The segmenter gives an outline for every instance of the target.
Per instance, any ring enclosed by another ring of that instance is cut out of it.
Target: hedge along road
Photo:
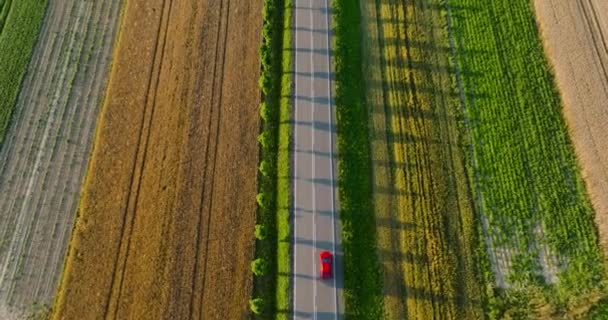
[[[340,243],[340,225],[337,212],[336,175],[336,135],[334,122],[335,116],[331,94],[332,89],[330,37],[331,13],[328,0],[295,0],[294,5],[294,55],[295,67],[294,78],[295,90],[293,120],[293,206],[294,210],[293,231],[293,319],[335,319],[342,318],[343,311],[342,284],[342,257]],[[335,260],[332,280],[320,280],[320,264],[319,253],[325,250],[332,252]]]
[[[123,0],[100,1],[96,2],[69,0],[64,1],[50,1],[42,28],[14,110],[12,122],[0,153],[0,319],[11,319],[35,303],[49,304],[53,297],[74,219],[77,202],[93,138],[95,121],[102,100]],[[11,309],[11,315],[3,314],[2,308]]]

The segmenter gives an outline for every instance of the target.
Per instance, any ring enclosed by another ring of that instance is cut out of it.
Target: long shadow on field
[[[453,134],[464,121],[463,114],[459,100],[463,95],[458,90],[454,53],[454,49],[445,38],[434,38],[438,34],[446,35],[445,5],[433,0],[376,0],[376,16],[368,18],[377,24],[378,35],[370,35],[370,42],[379,46],[371,49],[369,69],[377,72],[366,84],[370,92],[376,93],[376,101],[369,105],[370,117],[379,123],[385,122],[371,131],[372,143],[385,142],[386,155],[372,160],[373,168],[382,168],[385,180],[374,186],[376,197],[382,201],[383,216],[376,218],[376,225],[385,242],[378,251],[383,267],[385,283],[384,294],[405,302],[405,298],[441,304],[447,303],[457,308],[480,307],[482,303],[477,296],[468,298],[464,280],[460,279],[467,262],[459,255],[463,251],[459,238],[452,238],[452,232],[460,224],[452,224],[460,214],[457,208],[446,208],[456,189],[454,163],[450,157],[452,153],[462,147]],[[444,278],[451,282],[455,291],[449,295],[430,287],[419,288],[422,282],[417,282],[414,277],[445,277],[441,272],[433,271],[431,260],[419,246],[424,246],[427,240],[425,235],[428,230],[449,241],[449,253],[455,254],[455,274]],[[420,210],[418,214],[408,215],[408,219],[414,219],[413,223],[404,223],[399,211],[404,201],[414,210]],[[468,15],[482,10],[472,6],[452,7],[452,11],[459,15]],[[474,80],[478,79],[484,75],[476,70],[459,70],[459,76]],[[480,50],[460,50],[457,55],[477,55],[485,53]],[[411,243],[411,234],[416,233],[417,244],[404,247],[406,240]],[[466,98],[476,97],[476,92],[467,86]],[[430,213],[439,221],[435,226],[427,222]],[[410,315],[404,302],[400,307],[403,317]],[[404,274],[408,264],[408,270],[420,270],[421,275]],[[385,38],[384,31],[393,33]],[[439,183],[446,188],[435,188]],[[423,203],[431,204],[422,208]]]

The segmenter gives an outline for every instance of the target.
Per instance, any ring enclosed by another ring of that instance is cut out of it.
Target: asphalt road
[[[293,299],[293,319],[341,319],[344,311],[342,293],[343,282],[342,271],[342,256],[340,242],[340,226],[338,212],[336,171],[336,139],[335,112],[332,98],[331,39],[331,14],[329,0],[295,0],[294,25],[294,109],[292,113],[293,129],[292,159],[293,177],[293,273],[292,277]],[[334,254],[334,272],[332,279],[324,280],[320,279],[320,264],[319,253],[326,250]]]

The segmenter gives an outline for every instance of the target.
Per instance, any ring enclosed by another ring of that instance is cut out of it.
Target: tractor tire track
[[[116,319],[172,318],[177,319],[217,318],[238,319],[248,314],[247,301],[252,283],[249,267],[253,245],[251,234],[255,223],[255,184],[257,147],[256,139],[259,115],[255,107],[259,99],[258,78],[259,65],[257,49],[261,30],[261,4],[253,2],[201,1],[156,1],[152,3],[141,1],[130,1],[125,12],[125,22],[118,42],[117,55],[96,138],[92,159],[79,208],[79,218],[73,235],[54,315],[56,319],[76,317]]]
[[[123,282],[125,277],[126,265],[129,255],[134,224],[144,167],[145,167],[148,148],[156,104],[156,95],[158,90],[160,75],[162,71],[164,58],[165,48],[171,17],[171,11],[173,4],[173,0],[163,0],[162,5],[163,12],[156,37],[156,45],[153,54],[153,64],[147,86],[144,115],[140,124],[139,134],[140,134],[136,148],[136,154],[135,161],[131,177],[130,190],[126,199],[126,203],[125,212],[121,215],[124,217],[120,239],[120,248],[117,252],[117,258],[115,261],[112,284],[108,296],[108,304],[104,313],[104,318],[109,319],[116,319],[119,311],[119,304],[123,287]],[[109,314],[114,315],[109,318]]]
[[[206,137],[205,157],[207,165],[204,171],[203,182],[203,186],[201,190],[200,205],[200,220],[197,229],[197,240],[195,246],[195,263],[193,271],[192,291],[193,293],[190,300],[190,319],[194,319],[202,317],[202,304],[205,294],[205,284],[208,259],[208,253],[210,237],[212,209],[212,200],[208,195],[213,193],[213,188],[215,180],[215,171],[217,155],[217,144],[219,133],[218,131],[221,119],[221,103],[215,103],[217,98],[216,91],[219,86],[221,95],[222,82],[218,86],[216,81],[217,77],[218,62],[218,57],[220,50],[220,42],[222,30],[224,6],[220,2],[219,7],[219,13],[214,44],[214,61],[212,74],[212,78],[210,104],[210,114],[207,126],[208,134]],[[215,133],[215,142],[213,145],[213,156],[211,156],[210,145],[213,133]],[[211,131],[213,121],[215,113],[217,114],[216,129]],[[224,69],[222,64],[220,78],[223,78]],[[204,253],[201,255],[201,249],[204,245]],[[201,292],[199,299],[195,292]],[[208,171],[211,171],[210,180],[208,177]],[[200,300],[199,304],[194,303],[198,300]],[[201,284],[198,288],[199,280]]]

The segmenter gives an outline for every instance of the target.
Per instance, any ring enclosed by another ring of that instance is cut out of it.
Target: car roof
[[[323,257],[330,257],[332,256],[330,252],[328,251],[324,251],[320,253],[320,256]]]

